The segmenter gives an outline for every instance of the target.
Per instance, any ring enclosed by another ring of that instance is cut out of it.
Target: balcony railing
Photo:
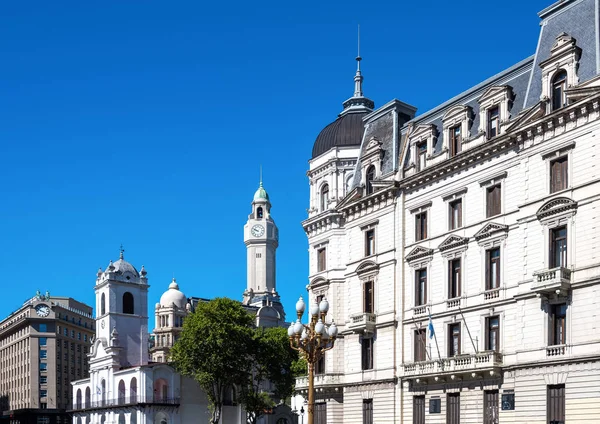
[[[546,356],[549,357],[563,356],[566,355],[567,351],[567,345],[562,344],[564,345],[555,345],[546,347]]]
[[[461,374],[462,375],[479,371],[490,370],[498,367],[502,365],[502,354],[494,351],[486,351],[473,354],[462,355],[449,358],[444,358],[437,360],[431,360],[419,362],[402,364],[403,377],[408,378],[441,376],[444,375]]]
[[[328,373],[326,374],[318,374],[314,376],[314,383],[315,387],[336,386],[343,385],[344,383],[343,379],[344,375],[336,373]],[[308,387],[308,376],[296,377],[296,384],[295,388],[297,391],[302,390],[306,390]]]
[[[357,332],[373,332],[375,328],[376,324],[376,315],[372,313],[362,312],[364,313],[355,314],[351,315],[347,326],[349,330]]]
[[[500,288],[495,288],[487,290],[484,293],[484,300],[491,300],[496,299],[500,297]]]
[[[100,400],[85,402],[85,401],[73,403],[73,411],[94,409],[107,408],[114,408],[122,406],[138,405],[142,404],[157,405],[171,405],[178,406],[180,403],[180,398],[168,398],[157,396],[138,396],[134,397],[124,397]]]
[[[533,284],[531,289],[536,292],[542,294],[546,294],[568,290],[571,286],[571,279],[572,273],[570,269],[562,267],[558,267],[556,268],[546,269],[534,272],[533,277]]]

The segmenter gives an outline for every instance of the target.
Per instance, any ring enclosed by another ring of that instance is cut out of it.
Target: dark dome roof
[[[364,131],[364,126],[362,120],[370,111],[362,109],[365,111],[342,114],[333,122],[325,127],[319,134],[313,146],[312,154],[312,158],[319,156],[334,147],[343,146],[360,146]]]

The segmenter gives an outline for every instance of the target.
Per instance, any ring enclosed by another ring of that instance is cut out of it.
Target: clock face
[[[104,328],[105,328],[105,320],[101,320],[101,327]]]
[[[38,316],[45,317],[46,317],[49,315],[50,311],[49,305],[41,304],[35,307],[35,310]]]
[[[262,225],[256,224],[251,229],[251,234],[256,237],[260,237],[264,234],[265,230],[265,229]]]

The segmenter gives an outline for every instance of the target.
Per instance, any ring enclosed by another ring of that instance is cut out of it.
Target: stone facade
[[[330,300],[330,313],[342,333],[335,348],[327,353],[322,374],[316,377],[318,422],[417,423],[600,422],[600,332],[594,322],[600,298],[600,260],[595,250],[600,233],[597,221],[600,187],[597,169],[600,129],[600,80],[598,5],[594,0],[561,1],[540,12],[542,26],[536,54],[415,119],[415,108],[394,100],[363,117],[364,135],[353,144],[334,147],[310,161],[309,177],[311,190],[309,216],[303,223],[310,245],[309,291],[312,303],[321,295]],[[325,202],[319,188],[325,184],[338,186],[337,196]],[[307,382],[301,378],[297,387],[302,394]]]

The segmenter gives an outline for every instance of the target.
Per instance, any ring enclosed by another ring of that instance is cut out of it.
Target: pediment
[[[375,137],[372,137],[367,144],[366,151],[377,150],[381,148],[382,144],[382,142]]]
[[[574,200],[564,197],[559,197],[550,200],[545,203],[540,207],[536,213],[539,220],[542,220],[555,215],[571,212],[573,215],[576,211],[578,204]]]
[[[483,228],[478,231],[474,236],[477,241],[491,237],[491,236],[503,233],[506,234],[508,231],[508,226],[503,224],[495,223],[492,222],[485,224]]]
[[[350,191],[347,195],[342,198],[338,204],[337,203],[336,209],[340,210],[350,205],[356,200],[360,198],[362,193],[362,188],[360,187],[356,187]]]
[[[356,272],[358,275],[371,274],[378,273],[379,269],[379,265],[372,261],[367,261],[363,262],[357,267]]]
[[[589,86],[587,87],[582,87],[570,88],[565,90],[565,94],[567,98],[568,103],[582,99],[588,97],[590,97],[599,93],[600,93],[600,86]]]
[[[576,39],[564,32],[561,32],[556,38],[555,42],[552,47],[552,51],[559,48],[565,45],[574,46],[576,43]]]
[[[515,121],[509,124],[505,131],[506,132],[510,132],[535,121],[541,118],[545,115],[545,102],[540,101],[526,112],[517,117]]]
[[[414,128],[414,130],[410,133],[409,137],[411,141],[424,138],[435,137],[437,134],[437,127],[433,124],[421,124]]]
[[[467,115],[470,114],[471,109],[469,106],[463,105],[455,105],[451,107],[443,114],[442,121],[446,121],[455,117],[467,114]]]
[[[407,254],[406,259],[409,262],[415,261],[423,258],[428,256],[432,256],[433,254],[433,249],[422,247],[424,246],[418,246],[414,248],[413,248],[409,254]]]
[[[456,235],[453,234],[447,237],[439,246],[439,250],[443,252],[452,249],[460,247],[465,245],[465,249],[469,241],[469,238]]]
[[[508,95],[512,89],[510,86],[506,85],[500,86],[493,86],[486,90],[482,96],[478,100],[479,104],[502,96]]]

